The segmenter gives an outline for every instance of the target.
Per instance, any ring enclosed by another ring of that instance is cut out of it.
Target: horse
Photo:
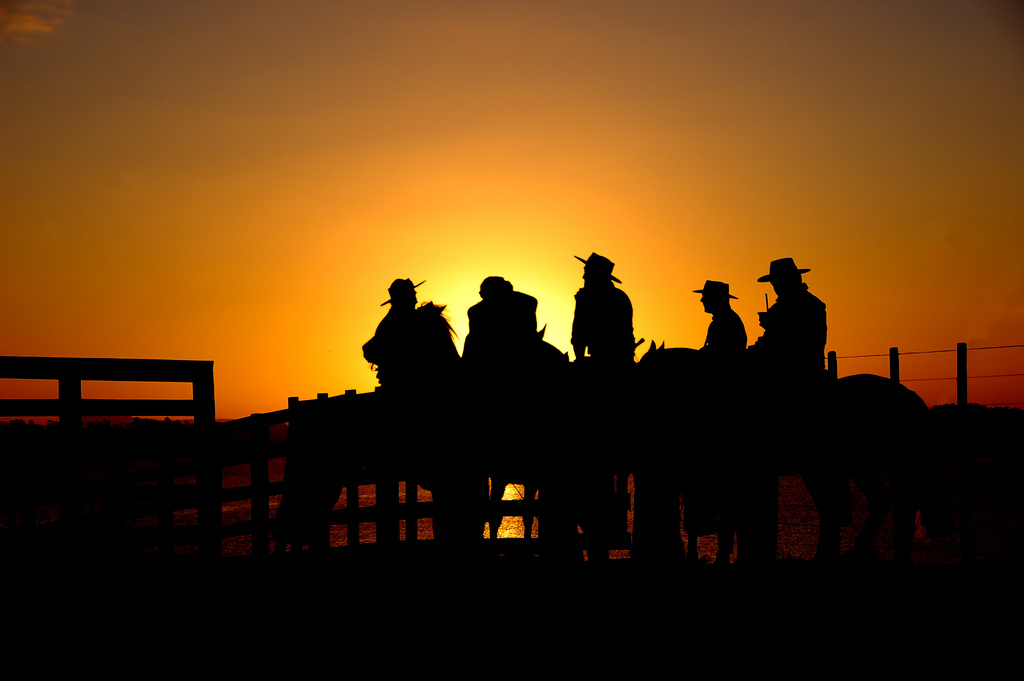
[[[862,374],[831,380],[823,376],[813,395],[794,396],[749,379],[743,367],[736,367],[723,384],[721,377],[710,373],[698,350],[657,347],[653,343],[639,363],[644,387],[661,401],[654,416],[663,424],[681,423],[685,414],[703,429],[705,438],[697,443],[727,461],[716,469],[699,457],[681,469],[685,483],[686,472],[719,475],[725,473],[742,478],[737,498],[744,503],[745,524],[759,523],[759,529],[747,536],[761,559],[775,542],[764,538],[768,532],[777,537],[777,527],[767,529],[772,503],[769,478],[791,471],[802,475],[820,517],[816,560],[827,560],[839,557],[839,526],[847,521],[850,479],[868,499],[868,516],[855,541],[855,556],[871,557],[885,515],[893,507],[894,559],[908,562],[915,529],[915,511],[921,506],[923,515],[942,520],[941,501],[928,493],[923,483],[928,463],[920,454],[926,433],[927,407],[915,392],[882,376]],[[755,395],[762,400],[781,398],[761,409],[753,409]],[[738,429],[733,422],[738,419],[754,426]],[[668,466],[669,471],[679,475],[679,466]],[[668,437],[680,435],[669,428]]]
[[[551,448],[536,444],[537,437],[551,438],[556,426],[553,420],[554,399],[564,386],[566,368],[569,364],[568,355],[544,340],[546,326],[537,332],[536,341],[526,348],[519,359],[503,366],[499,373],[486,373],[470,378],[474,393],[480,400],[474,405],[477,441],[487,441],[492,460],[488,464],[490,483],[489,501],[492,509],[487,518],[489,537],[495,539],[504,515],[501,509],[501,501],[508,484],[521,484],[524,488],[523,500],[535,499],[543,485],[539,472],[545,465],[546,452]],[[528,538],[532,535],[533,513],[522,514],[524,537]]]

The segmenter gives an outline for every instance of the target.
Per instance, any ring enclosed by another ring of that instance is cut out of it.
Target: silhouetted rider
[[[415,289],[423,283],[414,285],[410,279],[398,279],[387,289],[391,297],[381,305],[391,304],[391,308],[378,326],[375,335],[363,347],[364,358],[377,367],[378,379],[383,388],[422,389],[445,378],[444,374],[457,366],[459,357],[452,338],[452,329],[443,314],[444,307],[428,303],[416,308],[417,299]]]
[[[692,561],[697,561],[696,542],[702,530],[710,526],[717,535],[718,549],[715,562],[720,565],[728,565],[734,545],[734,534],[742,516],[744,472],[739,472],[740,456],[745,449],[743,437],[735,432],[731,424],[742,420],[742,385],[745,374],[744,359],[748,337],[741,319],[731,307],[730,300],[737,298],[730,294],[728,283],[707,280],[702,289],[693,291],[702,295],[701,301],[706,312],[712,315],[704,345],[699,349],[704,381],[697,383],[702,394],[705,407],[698,412],[703,429],[694,440],[697,451],[703,451],[705,455],[690,457],[684,466],[681,485],[685,504],[685,524],[691,549],[686,556]],[[717,515],[717,527],[713,524]]]
[[[613,454],[625,450],[631,434],[626,426],[613,428],[612,424],[625,424],[628,410],[621,396],[627,393],[629,373],[634,364],[633,310],[628,296],[612,284],[622,282],[611,274],[615,263],[593,252],[587,260],[574,256],[584,264],[584,285],[575,295],[576,302],[571,341],[579,370],[574,380],[573,419],[578,434],[573,448],[590,452],[587,466],[574,470],[572,478],[566,477],[561,493],[567,494],[555,503],[565,503],[557,517],[558,533],[569,540],[574,540],[576,524],[582,530],[589,560],[607,560],[612,530],[609,504],[615,490],[614,479],[616,475],[624,486],[627,475],[611,461]],[[591,360],[583,362],[588,353]]]
[[[755,548],[752,554],[771,560],[776,552],[778,481],[778,470],[799,470],[818,511],[820,531],[816,556],[837,557],[839,553],[839,525],[849,521],[849,479],[833,457],[822,457],[817,446],[825,437],[822,406],[825,402],[824,355],[827,333],[825,304],[809,292],[801,276],[810,270],[797,268],[791,257],[771,261],[770,273],[757,280],[771,283],[778,298],[768,310],[759,314],[764,333],[749,350],[760,385],[760,393],[772,396],[760,415],[756,428],[782,444],[761,461],[751,461],[750,485],[742,492],[747,500],[748,526],[757,528],[751,536]]]
[[[514,290],[511,283],[500,277],[494,276],[485,278],[480,287],[481,301],[468,309],[469,332],[466,338],[463,358],[477,366],[512,366],[534,354],[539,340],[536,317],[537,299],[527,294]]]
[[[729,293],[729,285],[722,282],[707,280],[703,288],[693,292],[702,294],[701,302],[704,306],[705,312],[712,315],[705,342],[700,351],[707,356],[723,360],[738,359],[746,349],[747,336],[741,318],[732,309],[729,301],[737,298]]]
[[[632,306],[627,294],[612,284],[622,282],[611,274],[615,264],[603,256],[593,253],[587,260],[574,256],[584,264],[584,285],[575,295],[576,303],[571,342],[577,359],[582,359],[589,349],[589,355],[602,363],[617,364],[632,363],[635,349],[632,322]]]
[[[486,475],[462,457],[435,443],[434,425],[451,418],[461,385],[459,378],[460,359],[452,338],[452,330],[443,313],[444,307],[429,302],[417,307],[416,288],[410,279],[398,279],[388,288],[390,309],[378,326],[374,337],[363,346],[364,358],[377,366],[382,395],[374,410],[364,414],[358,425],[374,434],[367,446],[381,449],[388,454],[378,460],[378,465],[394,465],[411,471],[420,486],[431,491],[435,505],[433,524],[434,539],[445,545],[449,555],[471,550],[474,538],[481,537],[476,514],[465,511],[487,496]]]
[[[777,301],[765,312],[759,313],[760,324],[766,331],[749,350],[760,368],[777,380],[790,385],[798,385],[821,380],[827,332],[825,304],[809,292],[807,285],[802,282],[802,275],[810,270],[797,268],[792,257],[771,261],[769,274],[761,277],[757,281],[771,283],[777,295]]]

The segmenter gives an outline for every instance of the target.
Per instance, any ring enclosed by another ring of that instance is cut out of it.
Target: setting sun
[[[828,350],[848,356],[939,350],[1024,344],[1024,155],[1021,14],[1015,3],[701,3],[653,1],[626,5],[563,3],[248,3],[57,3],[59,11],[33,15],[30,5],[4,14],[0,46],[0,216],[8,257],[2,271],[3,355],[200,359],[215,361],[218,418],[284,408],[288,397],[373,389],[377,380],[359,351],[384,314],[388,286],[396,277],[425,281],[418,298],[446,305],[461,347],[482,279],[496,274],[536,298],[546,340],[569,354],[575,291],[582,285],[580,257],[596,252],[609,257],[634,307],[634,337],[687,348],[701,345],[709,322],[694,291],[709,279],[728,282],[751,343],[772,287],[756,282],[774,258],[793,257],[828,310]],[[1023,402],[1024,349],[971,352],[971,375],[1012,375],[973,381],[970,400],[990,404]],[[946,379],[956,374],[953,355],[912,355],[904,359],[904,379]],[[908,383],[932,404],[953,401],[954,385],[947,380]],[[840,359],[840,373],[888,372],[883,359]]]

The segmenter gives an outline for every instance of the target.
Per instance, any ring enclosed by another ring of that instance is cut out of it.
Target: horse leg
[[[874,556],[874,546],[880,532],[883,521],[892,504],[892,496],[878,470],[874,468],[854,468],[849,472],[854,483],[866,497],[868,504],[868,516],[862,528],[855,539],[854,550],[859,556],[867,558]]]
[[[686,552],[684,557],[686,564],[695,565],[699,563],[698,546],[699,533],[691,531],[687,533],[687,541]]]
[[[493,511],[489,519],[489,538],[493,539],[497,538],[497,534],[503,518],[501,507],[501,502],[508,481],[503,478],[491,477],[490,501]]]
[[[716,501],[718,521],[717,532],[717,553],[714,561],[716,565],[728,565],[734,546],[734,536],[737,527],[736,510],[736,501],[734,497],[734,491],[731,487],[732,483],[726,483],[720,480],[717,486],[717,497]]]
[[[892,492],[894,561],[908,564],[911,560],[913,539],[915,534],[916,526],[915,522],[918,508],[918,496],[913,480],[909,471],[895,467],[886,471]]]
[[[838,559],[840,552],[840,527],[842,523],[842,506],[845,500],[848,505],[849,479],[846,473],[833,468],[816,468],[803,472],[801,476],[807,489],[811,496],[819,517],[819,531],[814,559],[818,561]],[[846,499],[842,498],[845,493]]]
[[[523,518],[524,538],[531,539],[534,518],[532,509],[522,516]],[[524,483],[524,500],[531,501],[536,498],[538,491],[538,487],[534,484],[528,483]]]

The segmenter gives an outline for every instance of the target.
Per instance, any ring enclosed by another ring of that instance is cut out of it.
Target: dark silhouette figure
[[[625,423],[628,406],[624,400],[632,375],[635,347],[632,323],[632,305],[626,293],[613,285],[622,282],[612,274],[614,262],[593,252],[587,260],[574,256],[584,264],[584,285],[577,293],[571,340],[577,363],[574,369],[573,419],[576,426],[577,446],[590,453],[588,459],[593,462],[586,476],[579,478],[581,489],[576,490],[581,515],[579,524],[585,535],[588,560],[607,559],[607,544],[613,530],[607,510],[615,493],[617,479],[624,493],[628,475],[625,470],[608,468],[606,460],[599,464],[612,451],[625,452],[631,439],[630,429]]]
[[[750,349],[760,371],[767,373],[767,378],[782,387],[793,385],[802,390],[819,382],[822,377],[827,330],[825,304],[809,292],[808,287],[802,280],[802,275],[810,270],[797,268],[792,257],[771,261],[769,274],[761,277],[757,281],[771,283],[777,296],[776,302],[765,312],[759,314],[760,325],[766,330]]]
[[[833,411],[829,424],[844,485],[849,485],[847,475],[864,494],[868,504],[868,515],[855,540],[853,557],[860,560],[875,559],[874,545],[886,516],[891,507],[894,560],[909,563],[915,530],[915,516],[918,509],[933,535],[939,536],[950,531],[951,522],[941,491],[937,485],[934,464],[928,460],[942,444],[930,439],[927,407],[918,395],[898,382],[877,375],[859,374],[838,379],[827,391]],[[839,535],[838,516],[820,513],[820,547]]]
[[[686,552],[680,536],[680,497],[688,457],[693,456],[692,448],[681,445],[683,440],[692,441],[691,429],[684,429],[684,424],[700,422],[701,391],[697,386],[701,363],[696,350],[687,348],[658,348],[654,342],[636,365],[635,394],[644,396],[644,408],[637,413],[636,454],[633,458],[634,494],[634,515],[631,557],[635,560],[651,563],[669,563],[685,557]]]
[[[760,393],[771,398],[759,413],[761,420],[759,431],[770,434],[779,454],[777,463],[782,470],[799,470],[819,513],[821,531],[816,556],[821,560],[839,557],[839,525],[851,523],[848,476],[835,456],[826,456],[821,452],[827,437],[823,421],[825,396],[824,350],[827,336],[825,304],[810,293],[801,276],[810,270],[798,268],[791,257],[771,261],[769,274],[761,277],[757,281],[771,283],[778,299],[767,311],[758,314],[764,333],[749,350]]]
[[[481,301],[468,310],[469,332],[466,338],[463,358],[478,371],[497,371],[530,361],[536,352],[539,341],[536,316],[537,300],[530,295],[514,290],[511,283],[500,277],[493,276],[485,279],[480,286]]]
[[[415,289],[423,283],[413,285],[411,279],[398,279],[387,289],[391,297],[381,305],[391,304],[391,308],[378,326],[375,335],[363,347],[364,358],[376,367],[381,387],[390,392],[417,393],[451,381],[451,374],[460,357],[452,339],[453,332],[443,313],[445,307],[427,303],[418,307]]]
[[[644,560],[666,561],[685,557],[690,563],[698,563],[697,537],[718,532],[720,542],[716,562],[727,564],[732,550],[732,532],[738,536],[738,559],[744,563],[768,562],[775,559],[775,547],[760,539],[774,529],[775,518],[752,501],[757,499],[758,485],[772,491],[772,478],[757,474],[764,468],[774,474],[774,468],[747,459],[752,444],[747,429],[735,427],[747,420],[745,385],[740,370],[732,370],[733,379],[727,373],[710,371],[706,352],[688,348],[657,348],[654,342],[638,363],[637,393],[645,396],[649,403],[639,435],[642,450],[635,475],[634,557]],[[680,538],[680,491],[684,508],[683,528],[689,540],[685,550]],[[744,352],[735,352],[742,359]]]
[[[470,464],[462,457],[439,446],[429,446],[424,443],[423,432],[449,420],[462,386],[461,362],[453,340],[454,334],[441,306],[428,302],[417,307],[416,288],[410,279],[394,280],[389,290],[391,308],[379,325],[373,338],[363,346],[364,357],[377,367],[383,401],[377,423],[371,424],[379,435],[371,446],[384,447],[395,465],[409,465],[420,472],[418,480],[422,487],[430,491],[436,508],[433,520],[433,532],[436,540],[445,545],[451,558],[457,552],[472,552],[473,540],[481,538],[473,514],[465,512],[487,494],[482,466]]]
[[[330,515],[343,489],[359,471],[362,462],[354,457],[338,455],[337,433],[331,431],[335,425],[324,408],[310,408],[302,416],[295,414],[288,424],[286,465],[284,478],[285,488],[276,517],[277,522],[273,535],[276,544],[275,553],[284,554],[289,547],[292,552],[301,551],[305,545],[312,552],[322,552],[330,546]]]
[[[700,350],[708,357],[719,359],[724,363],[735,363],[746,348],[747,336],[741,319],[732,309],[729,301],[737,298],[729,293],[729,284],[708,280],[702,289],[693,291],[702,295],[701,302],[704,306],[705,312],[712,315],[712,321],[709,326],[705,342]]]
[[[633,363],[635,348],[632,323],[633,310],[630,300],[624,292],[612,284],[622,282],[611,274],[615,264],[603,256],[593,253],[588,259],[575,257],[584,263],[584,285],[575,295],[576,303],[571,342],[577,360],[584,358],[589,350],[589,356],[602,363],[616,365]]]
[[[740,410],[745,398],[742,386],[727,403],[708,403],[704,368],[699,351],[683,348],[656,349],[653,345],[638,363],[640,392],[652,400],[639,436],[645,475],[638,476],[634,526],[635,557],[669,559],[679,556],[678,479],[683,481],[684,496],[695,488],[693,474],[712,456],[712,469],[725,489],[733,491],[739,565],[764,564],[777,558],[778,478],[781,471],[809,478],[833,483],[813,498],[819,515],[818,560],[838,558],[841,501],[848,499],[850,479],[866,495],[869,514],[855,541],[854,556],[866,559],[874,557],[874,545],[889,508],[893,508],[894,559],[904,562],[910,561],[916,510],[936,537],[949,532],[951,521],[932,458],[941,445],[929,439],[928,408],[913,391],[887,378],[865,374],[848,376],[826,384],[817,392],[819,428],[798,412],[786,421],[774,410],[774,420],[759,420]],[[691,503],[687,498],[685,527],[696,521],[699,535],[713,532],[706,514],[691,522]],[[675,447],[681,455],[670,460],[650,453]],[[729,427],[752,419],[756,428]],[[729,557],[720,543],[719,552],[723,563]],[[683,451],[677,443],[684,437],[689,446]],[[783,456],[791,450],[800,450],[800,456]],[[699,424],[683,430],[679,424]],[[718,531],[724,532],[721,516]]]
[[[474,402],[470,440],[486,452],[491,482],[490,499],[495,508],[489,519],[489,535],[496,538],[502,516],[500,504],[506,484],[517,482],[525,486],[525,499],[533,499],[540,487],[535,458],[542,453],[536,438],[545,434],[553,407],[537,390],[542,386],[552,387],[567,364],[567,356],[543,340],[543,331],[538,333],[536,316],[537,300],[528,294],[516,291],[511,283],[498,276],[485,278],[480,287],[481,301],[468,310],[470,331],[467,335],[463,357]],[[531,536],[533,520],[532,512],[523,516],[525,537]]]
[[[632,434],[626,397],[634,368],[633,305],[624,291],[615,288],[613,284],[623,284],[611,272],[615,264],[604,257],[593,252],[588,259],[573,256],[584,263],[584,286],[575,295],[575,312],[572,322],[572,348],[577,359],[572,371],[572,390],[567,401],[574,450],[586,454],[580,475],[566,482],[559,493],[572,500],[573,511],[562,516],[566,533],[574,533],[577,522],[583,530],[588,560],[607,560],[612,533],[624,532],[626,527],[613,527],[609,513],[615,493],[615,479],[619,480],[623,493],[629,476],[626,471],[611,466],[611,455],[628,451]]]
[[[742,503],[735,473],[742,447],[742,440],[731,428],[740,407],[747,336],[742,320],[731,307],[730,300],[737,298],[730,294],[728,283],[707,280],[702,289],[693,291],[702,295],[701,299],[705,312],[712,315],[704,345],[700,349],[701,370],[699,380],[705,396],[706,407],[702,409],[702,421],[706,427],[701,435],[702,455],[692,458],[683,479],[684,514],[685,528],[688,534],[688,560],[697,561],[696,540],[700,534],[717,532],[718,545],[715,562],[721,565],[728,564],[734,545],[738,507]]]

